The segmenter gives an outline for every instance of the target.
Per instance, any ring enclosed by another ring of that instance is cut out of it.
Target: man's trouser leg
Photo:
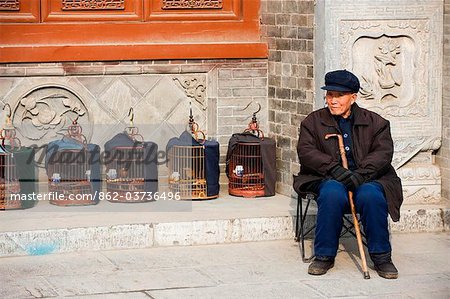
[[[348,197],[348,193],[346,187],[341,183],[335,180],[327,180],[320,183],[317,201],[318,208],[316,229],[315,231],[314,250],[316,257],[321,256],[334,257],[336,256],[339,242],[339,237],[342,229],[343,221],[343,215],[349,210]]]
[[[367,240],[369,253],[383,253],[392,251],[389,238],[388,221],[388,208],[383,189],[379,183],[374,182],[370,182],[362,185],[354,191],[354,201],[356,210],[360,215],[362,223]]]

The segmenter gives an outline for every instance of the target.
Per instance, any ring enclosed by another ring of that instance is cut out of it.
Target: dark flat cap
[[[325,78],[325,86],[322,86],[321,89],[326,90],[334,91],[351,92],[357,93],[360,88],[360,83],[358,78],[352,73],[346,70],[337,70],[326,73]]]

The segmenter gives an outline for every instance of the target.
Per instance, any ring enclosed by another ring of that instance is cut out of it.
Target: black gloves
[[[365,182],[365,181],[364,177],[359,174],[355,172],[353,172],[351,178],[351,182],[347,184],[348,183],[344,184],[347,186],[348,190],[353,191]]]
[[[344,182],[349,180],[353,173],[349,170],[339,165],[338,165],[334,167],[333,167],[330,172],[331,176],[336,180],[345,184]]]
[[[334,167],[333,167],[330,172],[331,176],[336,180],[342,183],[346,186],[349,191],[353,191],[366,181],[365,180],[364,177],[357,173],[351,171],[339,165],[338,165]]]

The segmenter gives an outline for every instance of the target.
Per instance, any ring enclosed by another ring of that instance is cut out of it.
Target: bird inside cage
[[[51,204],[62,206],[93,205],[98,203],[98,195],[101,188],[100,173],[100,147],[95,144],[87,143],[86,137],[82,133],[82,129],[75,119],[67,130],[67,134],[61,139],[50,142],[47,147],[45,166],[47,171],[49,192],[53,192],[56,196],[50,200]]]
[[[106,170],[106,174],[107,192],[118,195],[111,202],[122,202],[131,203],[152,201],[152,197],[148,196],[143,196],[135,197],[133,192],[143,192],[154,193],[158,191],[158,178],[157,157],[158,147],[156,143],[144,140],[143,136],[139,134],[139,129],[133,125],[134,117],[133,109],[131,107],[129,112],[130,120],[130,126],[125,128],[124,132],[117,134],[104,145],[107,158],[105,162]]]

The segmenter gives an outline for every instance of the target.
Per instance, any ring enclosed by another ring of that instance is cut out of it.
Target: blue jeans
[[[345,185],[335,180],[325,180],[320,184],[317,202],[318,207],[317,224],[315,233],[314,250],[316,256],[336,256],[339,243],[339,237],[342,230],[343,222],[343,215],[347,213],[351,213],[348,197],[348,192]],[[355,190],[353,195],[356,212],[360,214],[361,219],[367,239],[369,253],[382,253],[391,251],[388,226],[388,208],[383,189],[379,183],[373,182],[369,182],[362,185]]]

